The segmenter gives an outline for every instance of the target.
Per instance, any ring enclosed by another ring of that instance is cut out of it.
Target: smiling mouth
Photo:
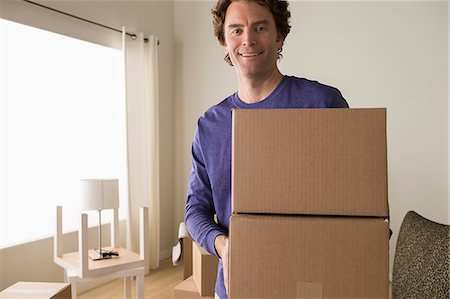
[[[239,53],[240,56],[245,57],[254,57],[262,54],[262,52],[253,52],[251,53]]]

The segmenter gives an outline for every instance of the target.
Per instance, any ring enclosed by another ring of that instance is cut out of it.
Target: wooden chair
[[[140,208],[140,248],[139,253],[134,252],[124,248],[118,247],[118,211],[114,208],[114,213],[113,220],[111,224],[111,246],[103,248],[106,250],[112,250],[118,253],[118,256],[110,259],[98,260],[94,261],[89,258],[88,253],[88,219],[87,214],[81,214],[81,225],[78,238],[78,251],[69,253],[63,253],[62,230],[62,207],[58,205],[56,214],[57,218],[56,233],[54,237],[54,262],[63,268],[65,272],[65,281],[72,284],[72,298],[77,299],[77,293],[87,289],[96,282],[105,282],[120,277],[124,277],[124,298],[131,298],[131,278],[136,276],[136,292],[137,298],[144,298],[144,276],[147,272],[148,268],[147,264],[149,252],[147,247],[148,241],[148,208],[144,207]]]

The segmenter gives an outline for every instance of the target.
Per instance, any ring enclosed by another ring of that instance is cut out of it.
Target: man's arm
[[[226,233],[214,220],[215,211],[210,181],[204,161],[198,128],[197,128],[192,145],[192,169],[189,178],[185,217],[185,223],[193,239],[210,253],[217,256],[215,245],[215,240],[218,235],[225,235]]]

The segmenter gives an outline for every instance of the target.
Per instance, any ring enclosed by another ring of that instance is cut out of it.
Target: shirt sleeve
[[[217,256],[218,255],[214,246],[214,241],[217,235],[227,233],[214,221],[215,210],[211,186],[207,170],[205,165],[203,153],[200,141],[199,128],[198,126],[192,144],[192,168],[189,177],[185,216],[185,223],[192,238],[201,246],[210,253]]]
[[[340,91],[336,89],[336,95],[334,96],[334,100],[333,100],[330,108],[349,108],[349,106],[347,102],[343,97]]]

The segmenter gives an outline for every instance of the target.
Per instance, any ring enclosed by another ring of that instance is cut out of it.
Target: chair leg
[[[140,299],[144,299],[144,274],[138,274],[136,280],[136,290],[137,298]]]
[[[71,293],[72,299],[76,299],[77,297],[77,283],[75,282],[71,282]]]
[[[124,298],[129,299],[131,299],[131,278],[129,276],[125,276],[127,277],[124,277]]]
[[[70,275],[66,269],[64,272],[64,281],[71,284],[71,297],[72,299],[76,299],[77,297],[78,288],[78,284],[77,284],[80,279]]]

